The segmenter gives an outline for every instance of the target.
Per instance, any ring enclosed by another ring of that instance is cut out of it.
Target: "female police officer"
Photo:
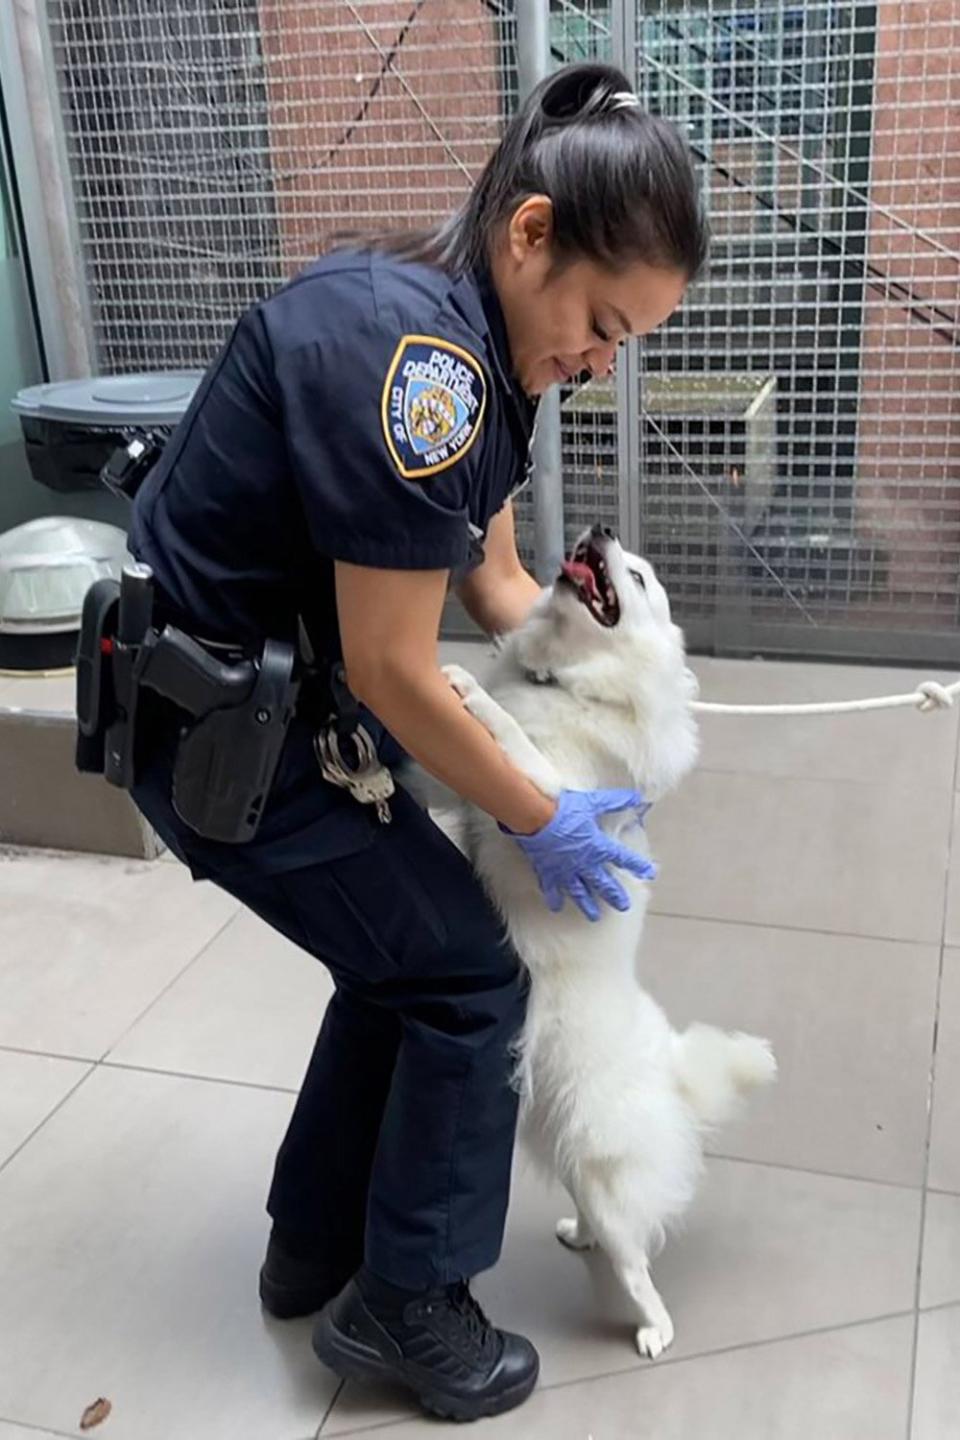
[[[597,815],[637,796],[565,794],[557,807],[515,771],[447,685],[436,663],[439,619],[451,573],[469,612],[492,634],[518,625],[539,591],[518,562],[509,497],[524,479],[537,395],[581,372],[607,373],[620,339],[649,332],[672,312],[703,258],[705,241],[687,149],[672,127],[643,113],[618,70],[580,65],[542,82],[513,121],[461,212],[439,231],[333,253],[243,316],[136,501],[130,546],[154,571],[160,613],[206,643],[255,649],[267,637],[294,638],[301,622],[318,660],[342,660],[366,728],[388,765],[404,751],[520,837],[530,861],[588,910],[627,899],[601,861],[636,867],[631,851],[612,852]],[[245,844],[226,845],[185,826],[171,802],[171,769],[181,718],[149,701],[135,796],[144,813],[197,877],[211,878],[328,966],[337,983],[278,1160],[267,1206],[274,1222],[260,1286],[265,1308],[282,1317],[323,1309],[313,1338],[318,1355],[344,1375],[399,1379],[431,1409],[459,1419],[500,1412],[520,1403],[535,1385],[538,1356],[528,1341],[493,1328],[469,1293],[468,1278],[497,1260],[505,1216],[517,1102],[508,1082],[510,1044],[523,1020],[523,973],[467,864],[401,787],[390,800],[391,823],[319,776],[309,715],[294,718],[257,834]]]

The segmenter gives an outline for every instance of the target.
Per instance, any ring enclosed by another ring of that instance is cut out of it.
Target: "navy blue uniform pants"
[[[170,802],[171,734],[154,740],[142,766],[133,798],[160,835],[199,878],[211,879],[328,967],[336,983],[275,1168],[267,1207],[280,1232],[335,1258],[354,1253],[383,1278],[411,1290],[445,1284],[489,1268],[499,1256],[506,1213],[518,1100],[510,1082],[511,1046],[523,1023],[527,978],[470,866],[405,790],[397,789],[389,826],[321,779],[306,726],[295,720],[257,837],[249,845],[229,846],[200,839],[179,820]]]

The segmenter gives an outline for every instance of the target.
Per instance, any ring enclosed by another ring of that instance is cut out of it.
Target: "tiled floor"
[[[551,1236],[564,1202],[518,1163],[505,1257],[476,1287],[494,1317],[531,1335],[543,1354],[541,1388],[522,1410],[470,1432],[538,1440],[953,1440],[960,1434],[960,844],[956,847],[958,716],[903,713],[824,721],[706,719],[702,769],[649,820],[662,871],[644,951],[647,982],[679,1026],[694,1017],[770,1035],[780,1060],[780,1082],[719,1138],[686,1230],[669,1241],[654,1270],[677,1323],[676,1346],[654,1365],[637,1358],[627,1311],[602,1260],[564,1253]],[[397,1440],[438,1433],[397,1394],[342,1386],[311,1357],[308,1321],[282,1325],[260,1314],[254,1284],[267,1228],[262,1208],[273,1156],[330,987],[322,969],[209,886],[193,886],[179,866],[15,853],[0,862],[0,1440],[75,1435],[83,1408],[102,1394],[113,1403],[103,1440],[296,1440],[378,1430]],[[698,661],[705,698],[835,697],[913,688],[918,674],[867,669]]]

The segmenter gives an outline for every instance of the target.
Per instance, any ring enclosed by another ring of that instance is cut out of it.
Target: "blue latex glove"
[[[605,834],[597,819],[602,814],[633,808],[639,811],[639,824],[649,807],[640,793],[628,790],[564,791],[559,795],[557,812],[547,826],[529,836],[509,832],[532,862],[548,906],[554,913],[562,909],[565,893],[569,895],[588,919],[595,921],[601,917],[593,892],[620,912],[630,908],[630,900],[622,885],[605,867],[610,864],[622,867],[641,879],[654,879],[657,873],[655,865]]]

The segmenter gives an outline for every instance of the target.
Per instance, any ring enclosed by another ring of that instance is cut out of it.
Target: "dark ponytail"
[[[585,64],[566,67],[540,82],[508,125],[501,141],[460,210],[438,228],[418,233],[365,237],[364,244],[410,260],[433,264],[455,275],[488,259],[497,230],[528,195],[543,194],[551,199],[554,215],[553,247],[558,265],[586,257],[616,270],[636,260],[695,276],[705,262],[708,240],[689,149],[674,125],[641,109],[623,72],[605,65]]]

